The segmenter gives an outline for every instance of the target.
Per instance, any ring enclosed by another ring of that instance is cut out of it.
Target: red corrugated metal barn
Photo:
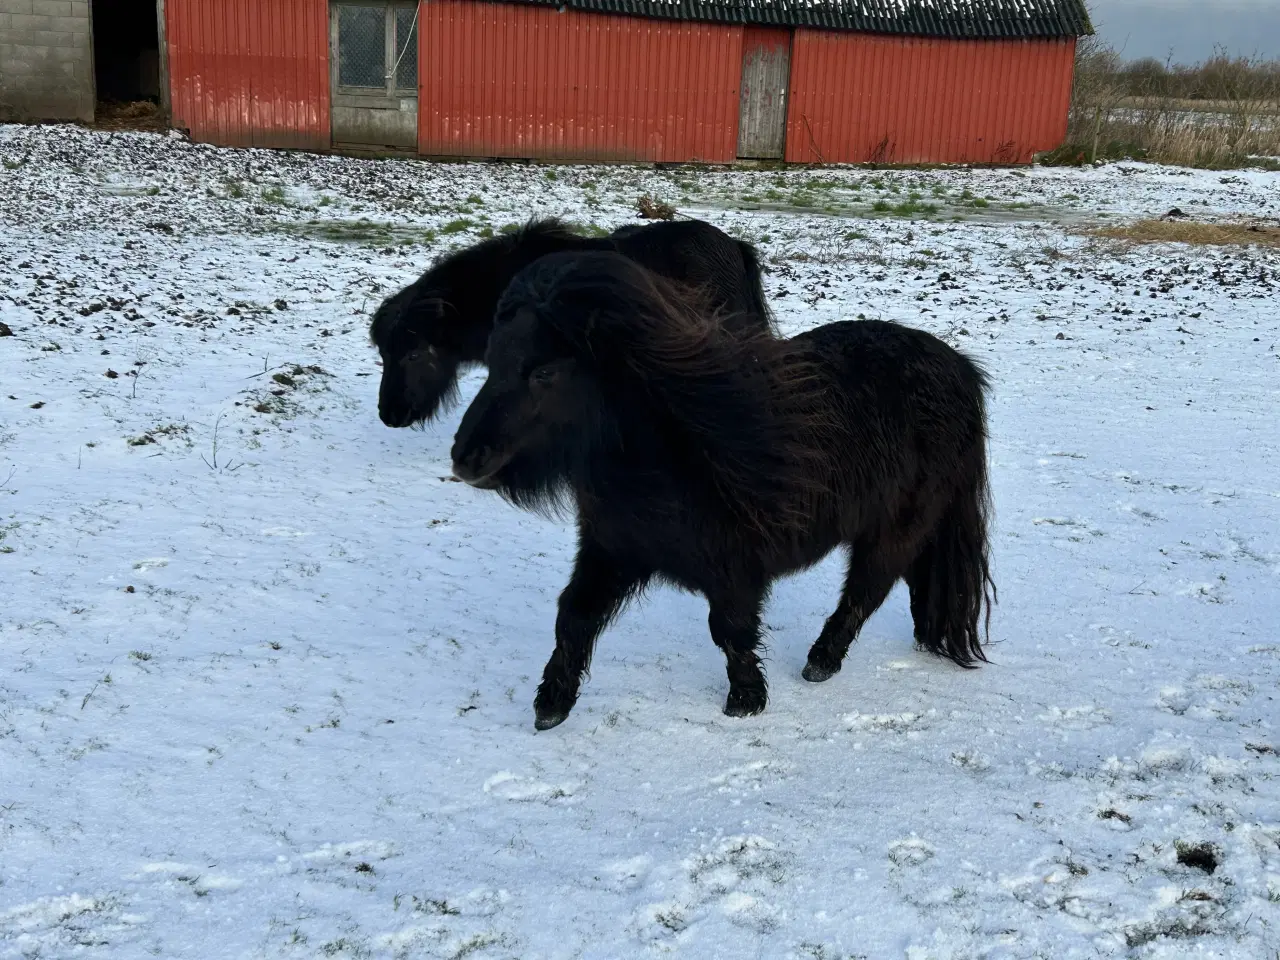
[[[374,148],[440,156],[723,163],[745,158],[811,163],[1027,163],[1035,153],[1058,146],[1065,134],[1076,39],[1092,30],[1081,0],[396,0],[163,0],[161,58],[174,123],[197,139],[226,144],[309,148]]]

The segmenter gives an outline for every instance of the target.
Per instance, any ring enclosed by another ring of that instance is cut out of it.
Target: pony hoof
[[[816,664],[811,661],[807,663],[802,672],[802,677],[807,681],[814,683],[818,683],[826,681],[839,672],[839,665],[833,668]]]
[[[543,713],[537,713],[535,717],[535,729],[539,731],[543,731],[551,729],[561,724],[569,717],[569,710]]]
[[[765,696],[761,694],[740,694],[731,691],[724,707],[724,714],[731,717],[745,717],[757,715],[764,711],[767,701]]]

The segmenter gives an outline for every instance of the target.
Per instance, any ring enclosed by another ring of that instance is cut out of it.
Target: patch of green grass
[[[548,169],[544,171],[544,178],[549,181],[556,181],[559,179],[557,171],[554,169]]]
[[[24,161],[18,160],[12,160],[7,158],[3,160],[3,167],[7,170],[14,170],[18,169],[24,165]]]
[[[608,236],[611,231],[594,223],[583,223],[575,221],[571,221],[569,225],[573,229],[578,232],[589,237],[599,238]]]
[[[161,191],[158,186],[151,186],[146,189],[145,195],[154,197],[159,195]]]
[[[247,195],[243,184],[237,180],[231,180],[227,182],[227,193],[230,198],[235,199],[242,199]]]
[[[908,200],[892,206],[891,212],[900,216],[911,216],[921,214],[931,215],[936,213],[938,209],[937,205],[923,203],[917,200]]]
[[[278,185],[275,185],[264,189],[261,194],[263,201],[278,205],[286,205],[288,201],[284,188]]]
[[[483,198],[477,194],[471,194],[466,198],[466,202],[471,205],[477,207],[483,206]]]
[[[437,231],[384,223],[376,223],[363,219],[358,221],[336,220],[314,220],[305,222],[289,223],[264,222],[256,225],[260,232],[280,233],[315,240],[342,243],[365,243],[384,247],[394,245],[413,244],[430,245],[437,239]]]
[[[879,199],[872,204],[872,210],[876,212],[888,212],[892,209],[892,205],[887,200]]]
[[[440,233],[444,235],[451,235],[464,232],[477,226],[476,222],[468,218],[463,217],[450,221],[440,228]]]

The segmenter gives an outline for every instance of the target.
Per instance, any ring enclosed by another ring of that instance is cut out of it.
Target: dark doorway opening
[[[158,18],[157,0],[92,0],[92,16],[97,100],[104,106],[149,101],[159,104],[161,95]]]

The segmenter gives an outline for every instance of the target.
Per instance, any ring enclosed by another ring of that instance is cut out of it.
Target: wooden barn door
[[[332,0],[330,11],[332,138],[334,145],[416,152],[418,107],[418,3],[399,0]]]
[[[791,31],[786,29],[744,26],[739,133],[737,155],[742,158],[763,159],[782,159],[785,150],[787,98],[790,76]]]

